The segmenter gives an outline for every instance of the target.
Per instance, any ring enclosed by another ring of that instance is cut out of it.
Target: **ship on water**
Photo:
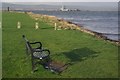
[[[64,6],[62,6],[60,10],[61,11],[69,11],[69,9],[68,9]]]
[[[60,9],[60,11],[81,11],[78,9],[71,9],[65,8],[67,7],[63,5]]]

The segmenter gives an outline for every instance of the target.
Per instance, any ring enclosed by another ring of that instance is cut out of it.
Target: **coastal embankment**
[[[57,18],[56,16],[45,15],[41,14],[35,14],[31,12],[24,12],[27,14],[31,17],[36,20],[41,20],[53,26],[55,26],[56,23],[58,29],[64,30],[68,29],[66,30],[79,30],[83,32],[87,33],[95,37],[102,39],[111,43],[117,44],[115,45],[120,45],[120,44],[119,44],[120,40],[116,41],[118,40],[113,40],[108,38],[101,33],[95,32],[87,29],[77,24],[73,23],[72,22]]]

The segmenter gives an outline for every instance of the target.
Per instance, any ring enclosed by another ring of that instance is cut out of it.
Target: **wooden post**
[[[35,29],[38,29],[39,28],[38,23],[37,21],[35,24]]]
[[[17,24],[17,28],[20,29],[21,27],[21,22],[18,21]]]
[[[57,24],[55,23],[54,31],[55,30],[57,29]]]

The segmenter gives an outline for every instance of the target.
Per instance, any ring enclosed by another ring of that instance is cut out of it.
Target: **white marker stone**
[[[37,21],[35,24],[35,29],[38,29],[39,28],[38,23]]]
[[[17,24],[17,28],[20,29],[21,28],[21,24],[18,20]]]
[[[0,21],[0,28],[2,28],[2,23]]]
[[[39,18],[35,18],[36,22],[38,19]]]
[[[57,28],[57,24],[55,22],[55,26],[54,30],[58,29]]]

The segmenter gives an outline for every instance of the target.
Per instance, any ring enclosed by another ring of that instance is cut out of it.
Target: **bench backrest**
[[[23,36],[22,36],[25,41],[26,49],[27,51],[31,53],[32,51],[32,45],[31,47],[30,43],[25,36],[24,34]]]

